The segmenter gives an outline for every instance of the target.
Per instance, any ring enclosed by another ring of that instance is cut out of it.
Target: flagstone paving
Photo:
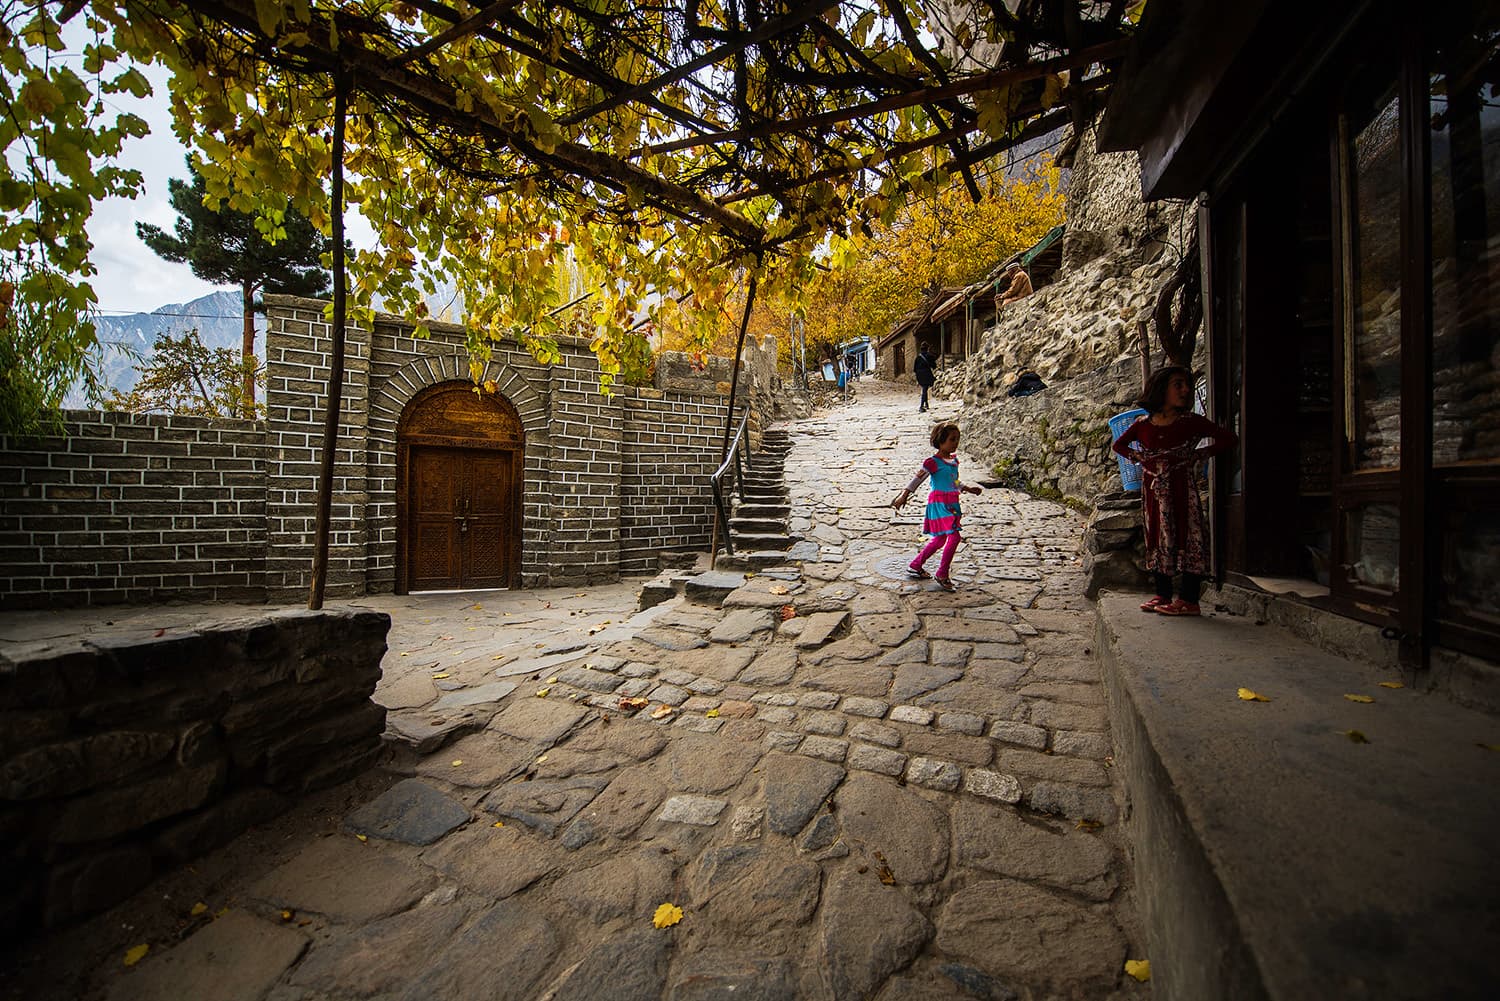
[[[1109,738],[1078,554],[1083,519],[1064,507],[1001,488],[965,500],[965,536],[952,569],[957,593],[906,579],[905,566],[920,543],[921,498],[899,514],[888,503],[928,454],[928,421],[954,416],[953,403],[917,415],[914,392],[866,382],[856,403],[792,425],[786,474],[801,562],[747,579],[716,606],[678,597],[636,613],[637,583],[560,591],[372,597],[354,603],[392,613],[390,644],[376,698],[389,709],[391,745],[379,771],[316,797],[102,916],[24,947],[8,997],[229,998],[317,1001],[348,998],[707,999],[1149,998],[1150,988],[1122,974],[1126,958],[1141,958]],[[652,917],[667,902],[682,909],[680,923],[657,930]],[[124,968],[124,949],[150,943],[146,959]],[[986,472],[965,459],[963,478],[982,482]]]

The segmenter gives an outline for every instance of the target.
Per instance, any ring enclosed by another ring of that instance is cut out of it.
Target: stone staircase
[[[720,555],[717,565],[720,569],[756,569],[784,563],[789,559],[787,552],[797,540],[789,534],[790,503],[784,477],[784,463],[791,446],[789,434],[784,430],[769,430],[763,433],[761,448],[752,458],[741,485],[741,494],[728,522],[734,553]]]

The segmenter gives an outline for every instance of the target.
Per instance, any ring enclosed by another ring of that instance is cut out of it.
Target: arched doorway
[[[516,587],[520,579],[522,498],[525,436],[516,408],[501,396],[476,393],[473,383],[451,382],[430,387],[417,394],[403,410],[397,432],[397,592]]]

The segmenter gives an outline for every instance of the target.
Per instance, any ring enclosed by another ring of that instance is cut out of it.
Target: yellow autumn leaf
[[[137,964],[148,953],[150,948],[149,944],[143,944],[130,948],[125,954],[123,960],[123,965],[127,967],[131,967]]]
[[[720,716],[720,711],[716,708],[707,710],[705,714],[706,718],[716,718]]]
[[[553,676],[547,679],[546,684],[549,685],[556,684],[559,680],[557,676]]]
[[[189,915],[193,917],[199,916],[207,912],[208,909],[205,903],[199,902],[194,904],[190,910]]]
[[[475,603],[472,607],[473,610],[483,610],[483,606],[479,603]]]
[[[497,821],[491,826],[494,828],[502,828],[505,826],[503,821]]]
[[[1338,731],[1352,742],[1359,744],[1366,744],[1370,742],[1363,732],[1356,729]]]
[[[290,922],[294,917],[294,911],[287,909],[283,909],[280,913],[280,919],[284,922]]]
[[[653,926],[658,929],[670,927],[680,922],[683,916],[682,909],[670,903],[663,903],[657,908],[653,917]]]
[[[545,698],[549,694],[550,690],[549,688],[541,688],[536,691],[536,697],[541,698]]]
[[[1343,697],[1347,700],[1356,703],[1367,704],[1375,701],[1371,696],[1360,694],[1350,694],[1346,693]]]
[[[1149,960],[1127,960],[1124,968],[1126,974],[1143,983],[1150,980],[1150,965]]]
[[[462,759],[454,759],[451,763],[451,767],[456,767],[460,766],[464,763]]]
[[[1268,702],[1271,700],[1267,697],[1259,694],[1247,688],[1242,687],[1238,689],[1238,698],[1245,701]]]
[[[1379,687],[1390,689],[1401,689],[1405,687],[1404,683],[1396,681],[1384,681],[1379,683]]]
[[[674,707],[664,704],[659,706],[651,712],[650,717],[653,719],[661,719],[672,714],[676,711]]]
[[[539,764],[544,762],[548,759],[548,755],[544,754],[537,758],[535,763]]]
[[[445,672],[440,672],[434,674],[431,676],[433,680],[441,680],[446,679],[450,677],[449,673]]]
[[[366,843],[368,840],[368,836],[361,834],[355,834],[356,839],[362,843]]]

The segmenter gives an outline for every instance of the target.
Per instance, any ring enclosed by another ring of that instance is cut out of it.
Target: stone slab
[[[1118,886],[1113,852],[1098,834],[1079,830],[1075,825],[1020,815],[1012,808],[966,799],[955,808],[952,819],[955,860],[958,864],[998,875],[1046,885],[1096,901],[1109,901]],[[973,787],[975,771],[969,773],[965,787]]]
[[[845,775],[844,769],[836,764],[803,756],[774,752],[762,758],[767,824],[771,832],[789,837],[797,835]]]
[[[718,823],[720,815],[729,803],[725,800],[701,796],[682,795],[672,797],[666,801],[657,819],[662,822],[687,824],[698,826],[712,826]]]
[[[470,819],[468,807],[418,779],[405,779],[347,816],[344,827],[355,833],[418,846],[430,844]]]
[[[504,681],[496,681],[483,685],[461,689],[444,694],[426,711],[432,713],[441,713],[461,708],[498,702],[511,694],[518,687],[515,683]]]
[[[253,883],[246,894],[278,910],[285,909],[322,914],[338,922],[358,923],[384,917],[410,906],[431,888],[436,880],[430,872],[415,867],[373,843],[362,843],[350,834],[314,840],[288,861]]]
[[[180,1001],[187,998],[212,998],[224,1001],[259,1001],[305,951],[308,941],[305,935],[293,929],[274,925],[238,910],[234,910],[205,926],[190,938],[159,956],[149,957],[115,981],[108,993],[108,1001]]]

